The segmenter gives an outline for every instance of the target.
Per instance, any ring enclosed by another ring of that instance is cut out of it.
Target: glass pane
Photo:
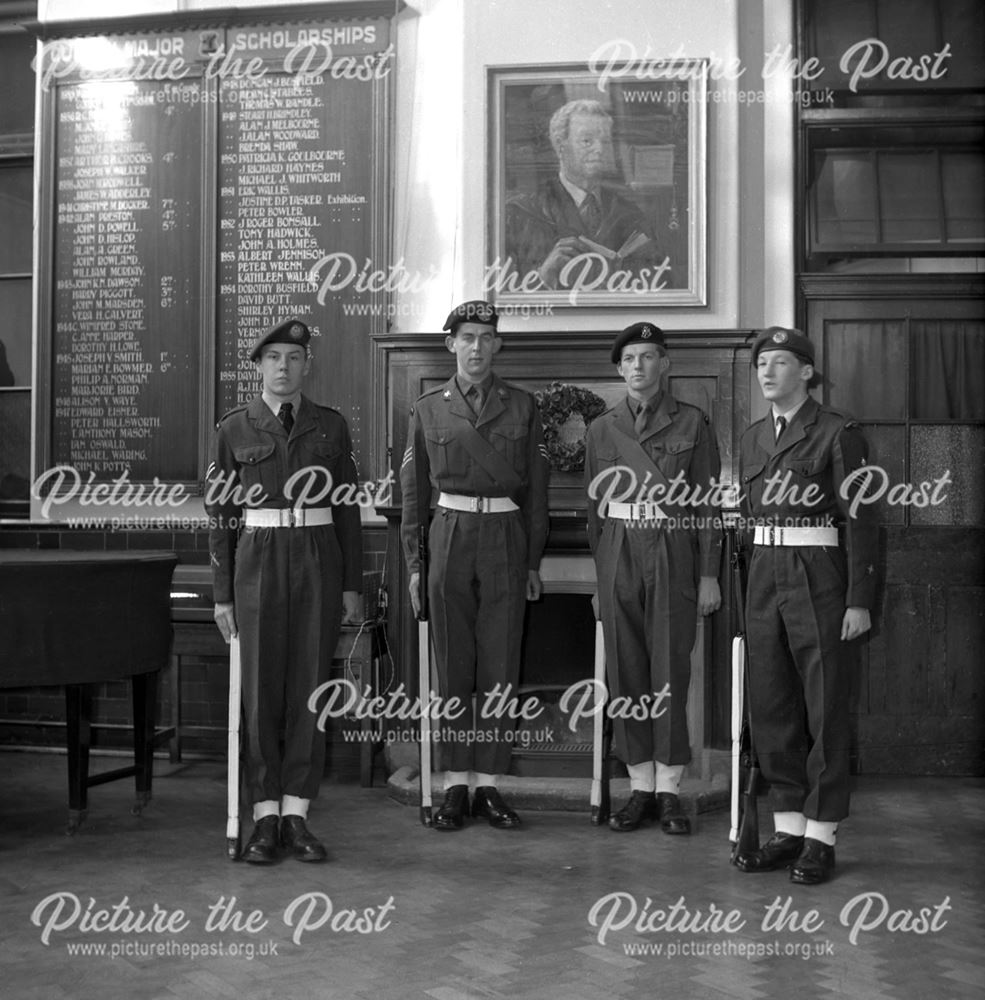
[[[980,0],[939,0],[942,28],[940,37],[950,43],[951,55],[947,62],[947,76],[937,83],[953,88],[980,89],[985,85],[985,62],[982,58],[982,53],[985,49],[985,7]]]
[[[940,488],[942,503],[923,507],[911,506],[911,523],[915,525],[985,525],[985,426],[948,425],[944,426],[914,426],[911,430],[911,482],[916,486],[926,483],[927,495],[946,472],[951,480]]]
[[[884,243],[939,243],[942,239],[940,212],[940,177],[936,153],[882,152],[878,158],[879,196],[883,238]]]
[[[868,465],[876,467],[867,493],[882,493],[873,506],[878,513],[878,523],[889,525],[904,525],[906,516],[903,508],[888,501],[889,491],[894,485],[905,481],[905,427],[898,425],[864,425],[864,431],[869,448]]]
[[[906,361],[904,329],[902,321],[827,321],[824,326],[823,339],[824,374],[823,395],[825,402],[862,420],[900,420],[906,417]]]
[[[875,0],[817,0],[806,6],[812,21],[813,47],[812,54],[836,66],[847,48],[858,40],[875,35],[877,31]],[[820,80],[814,86],[821,86]]]
[[[32,327],[31,306],[31,279],[29,278],[0,280],[0,314],[3,318],[3,325],[0,329],[0,387],[23,386],[30,387],[32,383],[31,370],[31,331]]]
[[[0,427],[4,428],[0,436],[0,500],[27,500],[29,495],[31,406],[31,394],[29,390],[13,391],[0,391]]]
[[[838,151],[818,151],[815,162],[816,179],[812,201],[815,218],[816,241],[820,246],[857,244],[870,245],[879,242],[876,175],[872,156],[866,152]]]
[[[0,275],[13,272],[30,274],[32,269],[32,234],[33,220],[32,205],[33,171],[31,166],[2,166],[0,170]]]
[[[878,0],[878,37],[893,56],[905,54],[914,57],[938,48],[939,37],[936,11],[937,3],[927,0]],[[899,87],[899,81],[889,81],[884,73],[875,78],[884,86]],[[854,35],[856,41],[867,37],[861,34]]]
[[[911,327],[912,370],[914,383],[911,398],[911,416],[916,419],[950,419],[985,420],[985,395],[982,391],[981,379],[985,366],[985,324],[981,321],[913,320]]]
[[[985,187],[982,182],[985,175],[985,156],[979,152],[942,152],[942,165],[946,239],[948,243],[985,242]]]
[[[0,102],[0,134],[34,132],[34,123],[35,76],[31,65],[36,53],[36,42],[34,37],[22,29],[8,33],[0,33],[0,92],[3,96]]]

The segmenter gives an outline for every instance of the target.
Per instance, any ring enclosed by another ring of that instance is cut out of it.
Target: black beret
[[[665,346],[663,331],[658,327],[648,322],[640,322],[625,328],[617,337],[612,347],[611,356],[612,363],[619,364],[623,348],[629,344],[636,343],[654,344],[661,347]]]
[[[454,333],[456,327],[462,323],[469,322],[492,326],[494,329],[498,329],[498,313],[492,304],[483,300],[470,300],[455,307],[448,316],[442,329]]]
[[[272,344],[288,344],[303,347],[307,349],[311,336],[309,328],[297,318],[290,318],[278,324],[261,336],[255,344],[249,356],[251,361],[259,360],[263,347]]]
[[[804,363],[815,365],[814,347],[808,337],[802,331],[774,326],[759,332],[753,345],[752,352],[751,365],[755,366],[761,353],[774,350],[786,350],[793,354]]]

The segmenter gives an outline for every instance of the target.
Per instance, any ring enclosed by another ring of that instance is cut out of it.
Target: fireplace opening
[[[583,683],[594,677],[595,641],[595,619],[590,595],[583,593],[545,593],[540,601],[528,603],[522,648],[519,699],[529,717],[518,719],[509,773],[521,776],[587,777],[591,775],[593,720],[588,711],[601,701],[595,689],[590,690]],[[584,709],[580,714],[572,710],[579,705]]]

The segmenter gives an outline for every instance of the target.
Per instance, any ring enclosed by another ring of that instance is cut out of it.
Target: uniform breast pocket
[[[758,512],[761,497],[763,490],[763,472],[766,464],[752,464],[741,468],[741,492],[753,509]]]
[[[343,453],[339,444],[331,441],[316,441],[309,446],[303,456],[303,469],[293,474],[298,487],[291,491],[297,496],[303,497],[306,504],[323,505],[327,503],[337,479],[343,478]]]
[[[239,470],[240,483],[249,493],[250,502],[262,500],[277,493],[277,461],[275,453],[275,444],[271,443],[245,446],[234,448],[234,454]]]
[[[660,466],[665,473],[672,477],[678,473],[687,473],[689,469],[693,452],[694,442],[689,440],[669,440],[664,443],[664,456]]]
[[[617,449],[608,442],[604,442],[595,449],[595,474],[588,486],[590,498],[594,500],[605,498],[618,501],[635,499],[634,486],[638,486],[635,475],[623,461]]]
[[[788,459],[786,465],[792,474],[790,485],[798,491],[790,496],[791,502],[805,504],[809,507],[820,499],[824,495],[826,471],[828,463],[825,456],[809,456]]]
[[[764,468],[764,464],[755,464],[743,467],[742,472],[742,480],[743,484],[753,483],[762,473]]]
[[[521,470],[525,465],[528,431],[527,427],[522,425],[500,425],[490,428],[490,441],[498,452],[506,457],[513,467]]]
[[[462,446],[456,442],[452,430],[446,427],[425,428],[424,434],[426,439],[428,456],[431,467],[431,474],[437,478],[464,476],[467,472],[467,454]]]
[[[606,445],[596,447],[595,455],[597,464],[600,468],[613,467],[621,463],[621,458],[617,450],[613,447]]]

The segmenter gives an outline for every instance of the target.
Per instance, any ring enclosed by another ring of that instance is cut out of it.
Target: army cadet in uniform
[[[270,864],[281,846],[302,861],[324,861],[327,852],[306,826],[308,803],[317,793],[324,766],[326,736],[307,707],[308,696],[325,680],[338,638],[340,619],[361,620],[362,557],[359,507],[330,503],[331,493],[339,483],[357,482],[347,423],[335,409],[317,405],[300,393],[302,382],[310,367],[308,326],[290,318],[259,339],[250,356],[262,375],[262,393],[249,403],[225,414],[217,426],[209,473],[210,547],[214,581],[215,619],[227,643],[238,632],[241,649],[246,771],[255,825],[242,857],[250,863]]]
[[[609,694],[647,712],[643,719],[627,718],[628,712],[613,713],[615,750],[630,774],[631,798],[610,820],[610,828],[622,832],[635,830],[645,821],[658,819],[665,834],[689,835],[690,823],[681,806],[678,792],[683,771],[691,756],[686,713],[691,653],[696,634],[697,614],[708,615],[720,607],[719,569],[722,539],[713,504],[720,464],[715,435],[701,409],[675,399],[665,386],[669,362],[661,329],[645,321],[626,328],[615,340],[610,357],[627,386],[627,397],[589,425],[586,441],[586,475],[589,542],[596,562],[600,613],[604,632]]]
[[[876,529],[869,515],[849,516],[849,500],[840,496],[845,477],[866,463],[867,444],[856,421],[813,400],[807,390],[818,382],[813,345],[801,331],[772,326],[755,339],[751,358],[765,399],[771,404],[770,415],[752,425],[742,436],[740,469],[743,513],[756,525],[748,574],[746,613],[752,740],[764,777],[769,781],[775,833],[759,850],[736,856],[735,863],[744,872],[761,872],[789,866],[791,882],[810,885],[828,880],[835,863],[834,843],[838,823],[849,814],[850,702],[856,663],[853,640],[869,630],[875,587]]]
[[[476,784],[471,813],[500,829],[519,827],[520,819],[497,791],[497,776],[508,771],[514,720],[473,710],[473,691],[481,709],[485,693],[498,687],[516,694],[525,603],[541,596],[539,566],[548,531],[547,484],[549,469],[539,414],[534,397],[492,374],[493,359],[501,346],[496,309],[484,301],[468,301],[453,309],[444,326],[446,347],[457,359],[457,372],[448,382],[423,395],[413,407],[400,477],[403,502],[402,541],[409,574],[411,600],[417,612],[421,585],[427,585],[440,696],[446,704],[454,697],[466,711],[452,723],[457,738],[444,742],[446,798],[433,819],[436,830],[458,830],[468,810],[469,780]],[[429,533],[429,579],[420,581],[418,485],[428,479],[438,490],[436,509]]]

